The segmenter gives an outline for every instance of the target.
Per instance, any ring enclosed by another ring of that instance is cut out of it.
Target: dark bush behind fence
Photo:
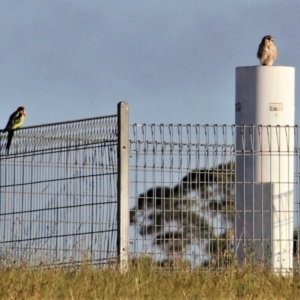
[[[120,259],[124,261],[148,254],[159,263],[186,263],[192,267],[222,267],[231,264],[237,252],[237,219],[246,212],[236,205],[236,156],[255,161],[258,157],[268,159],[275,155],[279,160],[287,156],[294,157],[293,178],[287,178],[293,189],[294,206],[288,208],[292,212],[294,236],[289,237],[292,244],[294,266],[298,268],[299,256],[298,249],[299,207],[299,134],[297,126],[284,128],[294,140],[294,148],[287,151],[260,151],[236,149],[236,134],[252,137],[263,127],[226,125],[155,125],[140,124],[128,125],[128,104],[123,102],[119,104],[117,115],[22,128],[16,132],[9,155],[5,154],[6,135],[1,133],[1,151],[0,248],[1,262],[6,263],[28,261],[33,264],[58,264],[81,263],[85,258],[94,264],[106,264]],[[270,238],[263,234],[258,237],[252,233],[249,244],[249,234],[239,241],[243,246],[245,257],[254,249],[258,241],[268,243]],[[254,220],[258,211],[261,223],[268,222],[264,207],[258,208],[254,205],[252,210],[247,207]],[[263,259],[271,255],[260,248]],[[260,182],[238,182],[255,186]],[[278,141],[274,134],[272,138],[275,145]]]

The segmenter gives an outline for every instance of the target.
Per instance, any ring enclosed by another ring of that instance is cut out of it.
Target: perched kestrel
[[[259,59],[261,63],[261,65],[268,66],[272,66],[274,61],[277,57],[277,51],[276,47],[274,43],[273,37],[271,35],[268,35],[264,36],[258,48],[257,56]]]
[[[2,131],[3,132],[8,132],[7,142],[6,149],[7,155],[9,152],[10,145],[14,134],[14,131],[18,129],[23,124],[25,120],[26,114],[25,108],[21,106],[12,114],[11,115],[6,126]]]

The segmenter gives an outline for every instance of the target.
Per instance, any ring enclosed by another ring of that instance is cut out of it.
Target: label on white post
[[[282,111],[283,109],[283,103],[270,103],[269,106],[269,110],[272,111]]]

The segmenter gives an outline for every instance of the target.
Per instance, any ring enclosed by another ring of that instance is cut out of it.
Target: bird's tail
[[[11,144],[14,133],[14,131],[12,130],[10,131],[8,131],[7,141],[6,148],[6,153],[8,156],[9,152],[9,151]]]

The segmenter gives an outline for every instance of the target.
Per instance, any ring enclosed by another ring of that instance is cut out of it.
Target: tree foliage
[[[202,264],[207,265],[216,264],[220,265],[223,260],[221,259],[224,255],[228,255],[232,250],[233,243],[234,211],[234,198],[235,166],[233,162],[228,162],[209,169],[195,169],[186,174],[178,184],[173,187],[161,186],[152,187],[145,192],[140,194],[135,205],[130,212],[130,222],[138,227],[140,236],[151,236],[153,239],[153,244],[158,247],[172,260],[174,256],[183,258],[189,248],[192,244],[197,245],[204,258]]]

